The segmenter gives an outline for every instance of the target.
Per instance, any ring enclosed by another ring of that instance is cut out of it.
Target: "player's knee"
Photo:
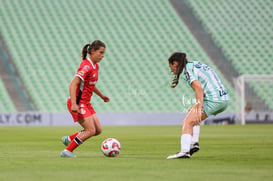
[[[195,124],[194,120],[188,119],[189,120],[184,120],[183,123],[183,125],[181,126],[186,127],[193,127]]]
[[[102,133],[102,129],[100,128],[98,129],[96,129],[96,131],[95,136],[96,136]]]
[[[92,136],[96,135],[96,130],[94,129],[89,129],[85,131],[87,132],[86,133],[88,137],[92,137]]]

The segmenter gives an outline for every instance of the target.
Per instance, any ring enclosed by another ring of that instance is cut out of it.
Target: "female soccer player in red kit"
[[[103,42],[99,40],[95,40],[90,44],[86,44],[82,49],[82,61],[75,76],[71,82],[69,87],[69,91],[70,97],[67,101],[67,106],[74,120],[74,122],[78,122],[84,129],[69,136],[64,136],[62,139],[63,144],[67,146],[61,153],[61,157],[75,157],[73,150],[77,148],[81,144],[90,137],[98,135],[101,133],[101,127],[100,122],[90,102],[93,92],[99,96],[105,102],[109,102],[110,100],[108,97],[101,93],[101,91],[96,87],[96,83],[98,79],[98,73],[99,67],[98,63],[101,61],[104,56],[106,46]]]

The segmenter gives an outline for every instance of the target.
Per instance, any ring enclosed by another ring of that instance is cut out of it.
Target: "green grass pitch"
[[[223,181],[228,180],[252,181],[263,180],[272,180],[273,176],[273,125],[248,125],[244,126],[234,125],[229,125],[225,126],[202,126],[200,140],[201,150],[194,155],[189,159],[183,159],[167,160],[166,157],[177,152],[180,147],[180,142],[181,126],[120,126],[118,127],[104,126],[102,134],[89,140],[82,145],[74,152],[78,158],[60,158],[59,154],[64,148],[60,140],[61,137],[77,131],[81,127],[0,127],[0,180],[3,181],[33,181],[31,180],[40,181],[68,181],[72,180],[87,181],[93,180],[100,181],[106,180],[131,181],[157,181],[166,180],[171,181],[180,180],[189,180],[193,181],[202,180],[219,180]],[[122,148],[120,155],[115,158],[104,157],[100,150],[101,142],[108,137],[112,137],[116,138],[121,142]]]

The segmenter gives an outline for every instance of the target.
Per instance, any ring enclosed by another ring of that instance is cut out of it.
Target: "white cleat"
[[[190,158],[190,156],[189,152],[179,152],[173,155],[168,156],[167,159],[183,158]]]
[[[73,154],[74,153],[67,150],[63,150],[60,155],[62,157],[74,158],[77,157]]]

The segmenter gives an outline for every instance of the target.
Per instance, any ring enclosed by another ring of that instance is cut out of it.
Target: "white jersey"
[[[181,75],[189,84],[190,85],[194,80],[198,80],[203,88],[204,100],[221,101],[225,100],[229,100],[228,92],[227,91],[221,81],[216,74],[213,69],[212,69],[208,66],[202,63],[197,61],[195,61],[187,63]]]

